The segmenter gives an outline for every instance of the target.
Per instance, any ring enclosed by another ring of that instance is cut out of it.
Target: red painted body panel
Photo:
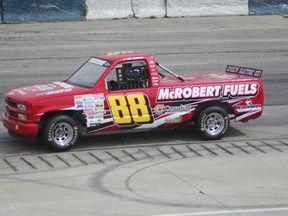
[[[38,135],[38,126],[37,124],[24,122],[19,121],[9,118],[9,117],[6,112],[3,116],[3,124],[7,129],[11,131],[19,134],[25,136],[33,136],[33,137]]]
[[[207,104],[222,103],[228,104],[232,113],[237,121],[245,121],[259,117],[263,112],[264,94],[261,78],[243,75],[222,72],[214,73],[207,73],[187,74],[179,75],[185,80],[182,81],[171,75],[160,76],[153,55],[142,53],[124,52],[126,53],[112,53],[97,55],[96,58],[106,62],[107,68],[95,83],[94,87],[90,88],[85,88],[70,84],[65,81],[46,83],[30,86],[16,88],[7,93],[6,102],[6,113],[3,119],[3,124],[7,129],[19,134],[27,136],[37,136],[41,119],[46,113],[63,112],[76,113],[80,119],[79,123],[84,129],[81,133],[90,134],[106,131],[111,131],[121,129],[136,129],[162,127],[184,126],[190,122],[195,115],[194,111]],[[148,86],[136,88],[112,90],[108,89],[107,84],[107,78],[110,73],[119,63],[124,62],[141,61],[146,63],[148,75]],[[25,110],[21,110],[22,104],[26,106]]]

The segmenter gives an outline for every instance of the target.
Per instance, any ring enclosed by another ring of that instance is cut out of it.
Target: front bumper
[[[4,112],[3,117],[3,123],[4,127],[5,127],[10,131],[15,132],[13,133],[19,134],[25,136],[29,136],[36,137],[38,134],[38,125],[34,123],[28,123],[17,121],[8,117],[6,112],[5,114]]]

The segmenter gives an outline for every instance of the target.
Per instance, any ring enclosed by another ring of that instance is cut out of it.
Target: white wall
[[[204,16],[225,15],[248,15],[249,11],[248,4],[248,0],[167,0],[167,13],[168,17],[191,16]]]
[[[169,17],[198,16],[232,15],[249,15],[248,0],[165,0],[97,0],[86,0],[86,4],[88,7],[89,11],[86,17],[88,21],[89,20],[102,19],[108,19],[134,17],[140,18],[159,17],[163,17],[166,15]],[[167,5],[164,3],[167,2]]]
[[[165,0],[132,0],[132,7],[135,13],[135,17],[140,18],[159,17],[164,17],[165,15]]]
[[[133,16],[133,12],[131,6],[131,0],[86,0],[86,4],[88,8],[88,13],[86,17],[87,20],[104,19],[122,18],[126,18],[130,16]]]

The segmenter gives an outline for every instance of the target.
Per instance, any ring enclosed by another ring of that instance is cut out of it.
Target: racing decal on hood
[[[71,89],[61,89],[57,90],[53,90],[44,92],[38,93],[35,95],[37,96],[48,95],[46,96],[50,95],[59,94],[67,92],[71,92],[73,90]]]
[[[19,94],[23,96],[26,95],[31,94],[35,94],[35,96],[49,95],[53,94],[57,94],[61,93],[68,92],[72,91],[73,86],[70,85],[64,82],[56,81],[51,83],[37,84],[39,85],[25,86],[20,88],[14,89],[9,92],[8,91],[8,95],[12,95]]]
[[[46,84],[42,85],[35,85],[36,88],[42,91],[48,91],[53,90],[56,86],[52,84]]]
[[[37,93],[36,96],[47,95],[59,94],[67,92],[71,92],[73,87],[69,84],[62,82],[56,81],[52,83],[54,84],[35,85],[37,86],[34,86],[44,92]]]
[[[22,96],[27,94],[24,90],[20,89],[14,89],[10,91],[6,94],[9,96],[11,96],[17,93],[21,95],[22,95]]]
[[[191,86],[179,87],[169,88],[171,87],[162,87],[158,89],[156,100],[159,101],[163,101],[184,100],[198,99],[207,98],[227,98],[232,97],[230,98],[241,96],[254,96],[258,94],[259,90],[259,84],[255,82],[250,83],[244,83],[216,85]]]
[[[67,83],[58,81],[55,81],[52,83],[60,86],[66,89],[69,88],[73,88],[73,86]]]

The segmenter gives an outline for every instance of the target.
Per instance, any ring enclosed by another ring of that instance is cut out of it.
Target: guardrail
[[[202,16],[235,15],[252,15],[275,14],[288,14],[288,0],[192,0],[106,0],[24,0],[0,0],[0,8],[1,22],[6,22],[10,23],[17,22],[31,22],[52,21],[75,20],[83,20],[110,19],[134,17],[136,18],[169,17]]]

